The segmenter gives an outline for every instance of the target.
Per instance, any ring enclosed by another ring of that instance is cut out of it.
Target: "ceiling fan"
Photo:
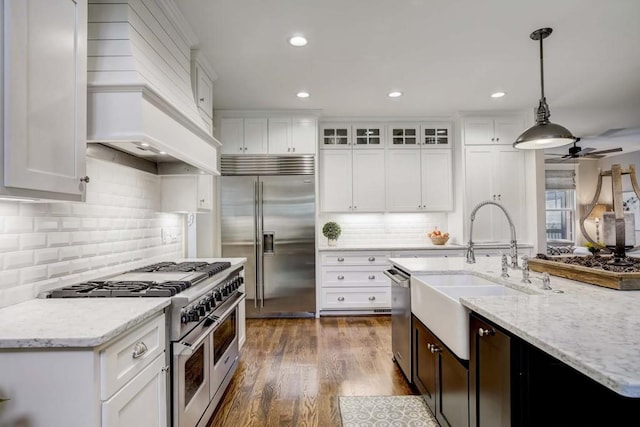
[[[557,163],[566,161],[572,159],[583,158],[581,157],[590,158],[603,158],[605,154],[623,151],[620,147],[609,149],[601,150],[597,150],[594,148],[581,148],[576,144],[582,139],[578,137],[573,143],[573,146],[570,147],[567,154],[562,155],[558,154],[546,154],[552,156],[560,156],[559,158],[553,159],[547,159],[547,163]]]

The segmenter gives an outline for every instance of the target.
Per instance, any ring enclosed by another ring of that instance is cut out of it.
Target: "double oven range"
[[[160,262],[101,280],[85,282],[51,291],[45,296],[51,298],[114,297],[171,297],[171,303],[166,312],[168,346],[171,350],[167,357],[171,374],[170,389],[171,424],[176,427],[188,427],[205,426],[213,413],[237,368],[239,356],[240,311],[244,300],[244,275],[243,264],[234,258],[228,261],[207,262],[196,260],[187,260],[183,262]]]

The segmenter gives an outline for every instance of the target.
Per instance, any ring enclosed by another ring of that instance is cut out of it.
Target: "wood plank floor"
[[[329,427],[341,425],[337,398],[341,395],[398,395],[415,394],[392,359],[391,342],[391,324],[389,316],[358,316],[354,317],[323,317],[319,319],[247,319],[247,339],[242,351],[238,369],[228,389],[207,427],[250,427],[281,426],[311,427],[316,426]]]

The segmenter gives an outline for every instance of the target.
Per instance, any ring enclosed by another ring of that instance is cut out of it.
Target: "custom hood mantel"
[[[209,126],[200,115],[193,94],[191,84],[191,49],[197,42],[172,0],[132,0],[115,3],[93,0],[89,6],[88,72],[87,126],[89,143],[101,143],[155,162],[180,160],[211,174],[219,175],[217,168],[217,151],[221,144],[210,134]]]

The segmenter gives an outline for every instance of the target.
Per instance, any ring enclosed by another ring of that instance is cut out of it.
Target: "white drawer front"
[[[373,288],[369,289],[351,288],[324,288],[322,291],[322,309],[365,309],[390,308],[390,288]]]
[[[384,252],[366,253],[339,253],[326,253],[322,255],[321,260],[322,265],[388,265],[389,253]]]
[[[390,280],[382,272],[388,267],[377,267],[369,268],[365,267],[359,268],[353,267],[349,268],[329,267],[324,267],[322,270],[322,287],[365,286],[390,286]]]
[[[101,399],[106,400],[136,375],[140,372],[159,355],[165,351],[165,316],[161,315],[148,322],[114,342],[100,352]]]

